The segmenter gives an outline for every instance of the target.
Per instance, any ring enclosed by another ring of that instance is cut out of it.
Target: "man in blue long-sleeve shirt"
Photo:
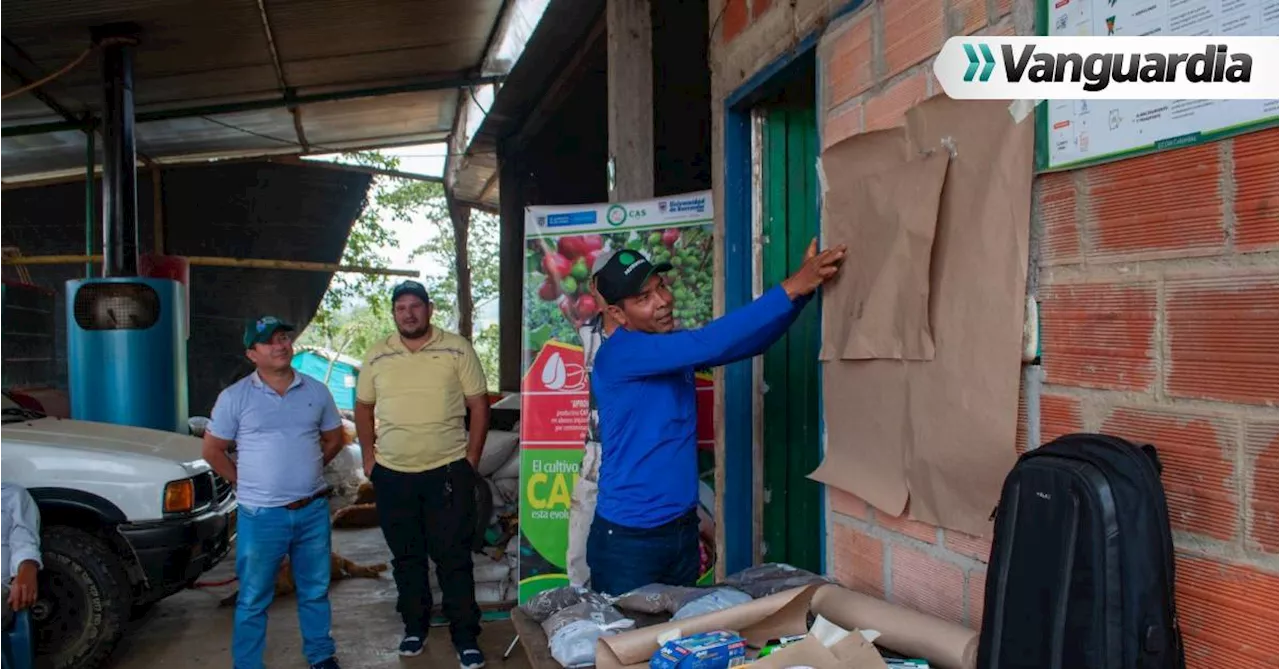
[[[596,285],[619,329],[599,347],[591,381],[598,404],[602,452],[596,515],[588,538],[587,557],[593,590],[616,596],[651,583],[692,586],[698,578],[699,558],[695,370],[727,364],[758,355],[783,335],[820,285],[836,274],[846,252],[843,246],[818,253],[815,240],[800,270],[753,302],[696,330],[674,331],[673,298],[661,275],[672,268],[666,263],[654,265],[638,251],[618,251],[596,276]]]

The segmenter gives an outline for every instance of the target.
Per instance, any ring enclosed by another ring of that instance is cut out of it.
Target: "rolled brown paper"
[[[807,617],[812,599],[820,586],[815,585],[785,591],[721,611],[635,630],[613,636],[600,638],[596,647],[596,669],[647,669],[651,656],[661,647],[657,639],[673,630],[678,630],[681,637],[718,630],[735,632],[744,638],[751,647],[758,648],[770,639],[807,633]]]
[[[834,585],[825,585],[812,597],[812,611],[844,629],[875,630],[881,634],[875,644],[907,656],[920,658],[941,669],[976,669],[978,633],[966,627]]]

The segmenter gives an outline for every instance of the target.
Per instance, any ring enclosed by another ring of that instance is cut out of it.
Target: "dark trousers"
[[[592,590],[612,596],[618,596],[652,583],[681,586],[695,586],[699,577],[700,557],[699,520],[695,508],[681,517],[655,528],[631,528],[614,523],[597,514],[592,523],[587,543],[587,556]]]
[[[403,473],[376,465],[370,477],[375,489],[380,526],[393,555],[393,573],[398,589],[398,610],[402,615],[406,634],[426,639],[433,604],[428,574],[428,557],[434,563],[443,601],[442,609],[449,622],[453,642],[458,650],[473,647],[480,632],[481,613],[476,601],[471,546],[476,524],[475,486],[480,483],[478,475],[466,460],[460,460],[446,466],[419,473]]]

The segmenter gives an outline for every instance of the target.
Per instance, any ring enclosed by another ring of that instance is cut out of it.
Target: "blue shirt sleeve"
[[[802,300],[793,302],[779,285],[753,302],[697,329],[661,334],[642,333],[627,331],[625,336],[611,338],[611,344],[617,347],[609,357],[609,375],[618,378],[641,378],[666,374],[692,368],[701,368],[748,356],[765,349],[781,335],[806,302]]]
[[[792,302],[792,309],[784,316],[763,324],[763,328],[756,339],[726,349],[721,355],[707,363],[706,367],[715,367],[729,364],[761,354],[780,338],[795,321],[811,299],[813,294],[809,294],[798,298]]]
[[[235,441],[238,434],[239,420],[238,402],[234,392],[229,388],[220,393],[211,414],[210,421],[206,428],[207,432],[220,439],[227,441]]]

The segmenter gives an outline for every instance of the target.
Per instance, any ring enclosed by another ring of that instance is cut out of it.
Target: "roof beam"
[[[342,264],[278,259],[238,258],[207,256],[184,256],[187,263],[192,266],[257,269],[352,273],[368,275],[418,277],[422,274],[416,270],[346,265]],[[61,255],[23,256],[17,255],[6,257],[3,261],[3,265],[23,266],[42,265],[63,265],[87,263],[102,263],[101,254],[67,254]]]
[[[292,102],[296,96],[293,88],[289,85],[284,71],[276,42],[267,11],[265,0],[257,0],[257,6],[265,38],[277,79],[279,88],[288,105],[288,109],[291,115],[298,143],[303,148],[304,152],[310,151],[310,147],[301,118],[301,111],[297,104]]]
[[[438,78],[386,86],[260,100],[141,112],[135,115],[136,123],[141,123],[271,109],[287,108],[293,105],[298,105],[379,97],[407,93],[454,89],[501,82],[505,79],[504,75]],[[0,136],[7,137],[86,129],[89,125],[84,122],[53,122],[3,127]]]
[[[92,118],[88,113],[78,114],[73,112],[41,87],[37,87],[28,91],[35,98],[69,123],[85,124],[88,129],[92,128]],[[6,61],[0,64],[5,74],[15,80],[22,86],[30,86],[36,80],[26,76],[20,69]],[[11,53],[31,67],[36,68],[35,64],[27,54],[7,37],[0,37],[6,53]]]

